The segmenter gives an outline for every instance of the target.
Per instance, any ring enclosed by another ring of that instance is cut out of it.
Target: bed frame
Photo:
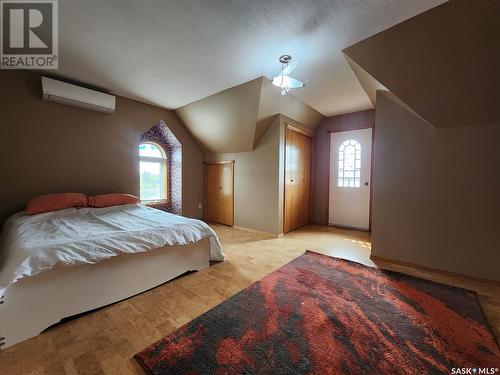
[[[22,279],[8,288],[0,301],[0,348],[4,349],[17,343],[37,335],[47,328],[64,318],[88,311],[131,297],[168,281],[188,271],[200,270],[209,266],[209,244],[207,238],[196,243],[182,246],[168,246],[142,253],[125,254],[108,259],[95,264],[68,266],[61,266],[34,276]]]

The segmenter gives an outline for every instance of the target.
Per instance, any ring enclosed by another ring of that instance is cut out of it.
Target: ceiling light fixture
[[[298,62],[291,63],[292,57],[289,55],[283,55],[278,59],[282,65],[282,69],[279,75],[273,78],[272,83],[276,86],[281,88],[281,94],[284,95],[290,91],[290,89],[301,88],[305,87],[304,83],[290,76],[293,71],[297,68]]]

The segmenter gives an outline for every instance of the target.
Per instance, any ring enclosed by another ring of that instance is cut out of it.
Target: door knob
[[[367,186],[370,184],[368,182],[364,182],[364,185]]]

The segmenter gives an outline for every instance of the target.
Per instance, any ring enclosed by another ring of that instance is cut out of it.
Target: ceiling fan
[[[279,75],[273,78],[272,83],[276,86],[281,88],[281,94],[284,95],[290,91],[290,89],[301,88],[305,87],[305,83],[291,77],[291,75],[298,65],[298,62],[291,63],[292,57],[289,55],[283,55],[278,59],[282,65],[282,69]]]

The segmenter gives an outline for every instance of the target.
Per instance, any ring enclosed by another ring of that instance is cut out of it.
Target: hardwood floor
[[[50,328],[38,336],[0,352],[0,374],[144,374],[132,357],[137,352],[259,279],[298,256],[308,249],[374,266],[370,258],[370,238],[367,233],[315,225],[292,232],[281,238],[273,238],[260,234],[214,225],[229,261],[212,265],[207,269],[184,276],[139,295]],[[477,291],[481,305],[498,339],[500,335],[500,286],[464,277],[427,271],[406,266],[377,262],[378,266]]]

